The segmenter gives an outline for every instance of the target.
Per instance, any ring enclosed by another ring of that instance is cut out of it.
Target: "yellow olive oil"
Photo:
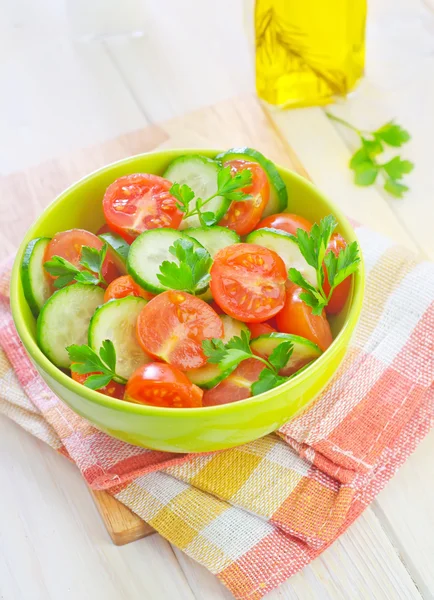
[[[256,83],[258,95],[264,100],[271,104],[283,107],[294,107],[325,104],[332,102],[334,97],[343,96],[352,90],[363,74],[365,53],[365,42],[366,0],[256,0],[255,15]]]

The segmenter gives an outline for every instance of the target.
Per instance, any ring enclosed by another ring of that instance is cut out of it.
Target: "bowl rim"
[[[215,416],[246,409],[250,406],[266,401],[273,392],[283,393],[296,384],[304,381],[317,371],[321,371],[323,364],[340,351],[340,341],[347,335],[351,336],[360,316],[364,294],[364,279],[365,271],[362,251],[359,267],[353,277],[352,295],[346,320],[332,344],[310,365],[285,383],[256,396],[235,402],[215,406],[194,408],[179,408],[159,407],[129,402],[107,396],[84,386],[74,380],[51,362],[43,353],[32,336],[18,307],[20,268],[23,253],[28,243],[31,232],[39,223],[44,218],[71,193],[80,188],[83,183],[99,177],[103,173],[119,165],[126,165],[139,159],[158,155],[163,156],[172,152],[183,154],[218,154],[223,150],[211,148],[172,148],[137,154],[108,164],[84,176],[61,192],[44,210],[28,229],[16,253],[10,279],[10,302],[13,319],[20,338],[31,359],[59,384],[65,387],[72,392],[94,404],[118,411],[145,416],[176,416],[181,418],[204,416]],[[357,240],[355,232],[345,215],[312,183],[297,173],[274,162],[277,169],[290,178],[294,179],[308,192],[321,196],[337,220],[340,228]]]

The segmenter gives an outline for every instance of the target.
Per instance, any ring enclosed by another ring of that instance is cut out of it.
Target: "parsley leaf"
[[[352,156],[349,165],[354,172],[354,182],[360,186],[369,186],[375,183],[380,175],[383,177],[385,191],[400,199],[409,188],[401,182],[402,178],[413,170],[414,164],[410,161],[402,159],[400,156],[396,156],[387,162],[383,164],[377,160],[384,150],[384,144],[396,148],[400,147],[411,139],[410,133],[392,120],[373,132],[364,132],[346,121],[326,111],[328,118],[341,124],[355,132],[360,138],[361,146]]]
[[[178,259],[179,263],[164,261],[160,266],[160,272],[157,277],[161,284],[170,289],[188,292],[193,294],[202,293],[209,284],[210,276],[209,272],[212,262],[212,258],[205,248],[195,247],[194,242],[184,239],[177,239],[169,249],[169,252]]]
[[[169,191],[171,195],[175,197],[177,201],[177,205],[180,211],[184,213],[188,213],[190,201],[191,202],[195,196],[194,191],[186,184],[174,183],[171,187]]]
[[[397,198],[402,198],[404,193],[409,190],[408,186],[407,186],[396,180],[392,178],[388,178],[385,182],[384,189],[389,193]]]
[[[84,385],[92,389],[98,389],[108,384],[112,379],[119,383],[125,384],[127,380],[121,376],[117,375],[115,370],[116,364],[116,353],[112,340],[105,339],[102,343],[99,354],[87,345],[71,345],[66,348],[71,362],[71,370],[80,374],[85,374],[92,373],[92,375],[85,380]]]
[[[90,376],[85,380],[84,385],[89,388],[95,390],[101,389],[110,383],[113,377],[109,374],[95,374]]]
[[[395,147],[400,147],[411,139],[409,132],[404,129],[399,125],[394,123],[393,120],[381,127],[374,132],[374,136],[380,139],[390,146]]]
[[[300,297],[306,304],[312,308],[312,314],[320,315],[330,300],[334,288],[350,275],[356,271],[360,262],[359,247],[356,241],[341,249],[337,257],[332,251],[327,252],[328,247],[332,233],[337,224],[333,216],[328,216],[321,220],[319,224],[315,224],[309,233],[298,228],[297,235],[292,237],[297,243],[302,254],[310,266],[316,270],[317,288],[308,282],[296,268],[289,268],[288,276],[291,281],[304,290]],[[324,264],[330,285],[330,291],[327,296],[323,288],[324,280]]]
[[[257,381],[252,384],[251,389],[253,396],[258,395],[276,387],[288,380],[288,377],[283,377],[278,375],[270,369],[264,368],[260,373]]]
[[[74,281],[85,284],[98,285],[101,283],[106,284],[102,271],[107,252],[107,245],[105,242],[101,250],[87,246],[82,246],[79,265],[84,269],[80,269],[62,257],[55,255],[48,261],[45,262],[43,266],[48,273],[56,277],[54,283],[54,287],[58,289],[63,287]]]
[[[269,363],[274,367],[276,371],[279,371],[286,366],[293,352],[294,348],[293,344],[288,341],[281,343],[275,347],[268,359]]]
[[[392,159],[388,162],[382,165],[383,168],[389,177],[395,180],[401,179],[404,175],[409,173],[413,170],[414,166],[412,162],[407,160],[403,160],[398,156]]]
[[[235,336],[229,340],[226,344],[220,339],[215,338],[202,341],[202,346],[204,353],[207,357],[210,364],[218,364],[220,371],[230,373],[243,361],[249,359],[255,359],[264,363],[264,368],[260,373],[258,381],[252,384],[251,391],[254,396],[287,381],[287,377],[279,376],[278,371],[286,365],[293,351],[293,343],[285,341],[275,347],[268,359],[268,360],[254,354],[250,347],[250,332],[242,331],[240,336]]]
[[[354,169],[355,177],[355,183],[360,186],[367,186],[372,185],[375,181],[378,175],[380,169],[374,162],[370,161],[366,161],[357,165]]]
[[[249,200],[251,196],[243,192],[243,188],[248,187],[252,182],[252,172],[248,169],[232,174],[230,166],[220,168],[217,174],[217,188],[216,192],[207,198],[195,198],[195,192],[186,184],[173,183],[170,189],[170,193],[176,198],[179,210],[184,213],[183,217],[184,219],[198,214],[200,222],[202,226],[211,226],[216,224],[218,220],[215,214],[211,211],[202,212],[202,208],[216,197],[222,196],[231,201]]]

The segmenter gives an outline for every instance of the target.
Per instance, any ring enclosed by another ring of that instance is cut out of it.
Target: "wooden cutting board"
[[[1,203],[0,208],[0,259],[12,253],[30,225],[50,202],[64,189],[85,175],[109,163],[132,155],[166,148],[211,147],[222,149],[238,146],[248,146],[256,148],[274,161],[307,177],[306,172],[292,150],[276,128],[271,118],[254,96],[247,96],[232,99],[200,110],[155,126],[150,126],[65,157],[59,158],[22,172],[12,174],[0,179],[0,197],[13,198],[13,202]],[[93,497],[112,541],[119,546],[154,533],[153,529],[108,493],[91,491]]]

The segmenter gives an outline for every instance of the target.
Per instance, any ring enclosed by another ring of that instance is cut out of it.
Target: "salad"
[[[174,160],[163,174],[137,173],[124,176],[111,183],[101,200],[106,223],[95,233],[78,228],[59,232],[53,238],[41,237],[30,241],[22,259],[21,278],[25,297],[37,321],[37,344],[50,361],[84,386],[125,401],[172,408],[206,407],[242,400],[279,386],[317,359],[333,341],[328,316],[337,314],[344,308],[351,289],[351,277],[360,263],[358,242],[347,243],[335,230],[337,223],[331,214],[314,224],[298,214],[287,213],[288,191],[275,165],[258,151],[248,148],[232,149],[212,159],[197,155],[185,155]]]

